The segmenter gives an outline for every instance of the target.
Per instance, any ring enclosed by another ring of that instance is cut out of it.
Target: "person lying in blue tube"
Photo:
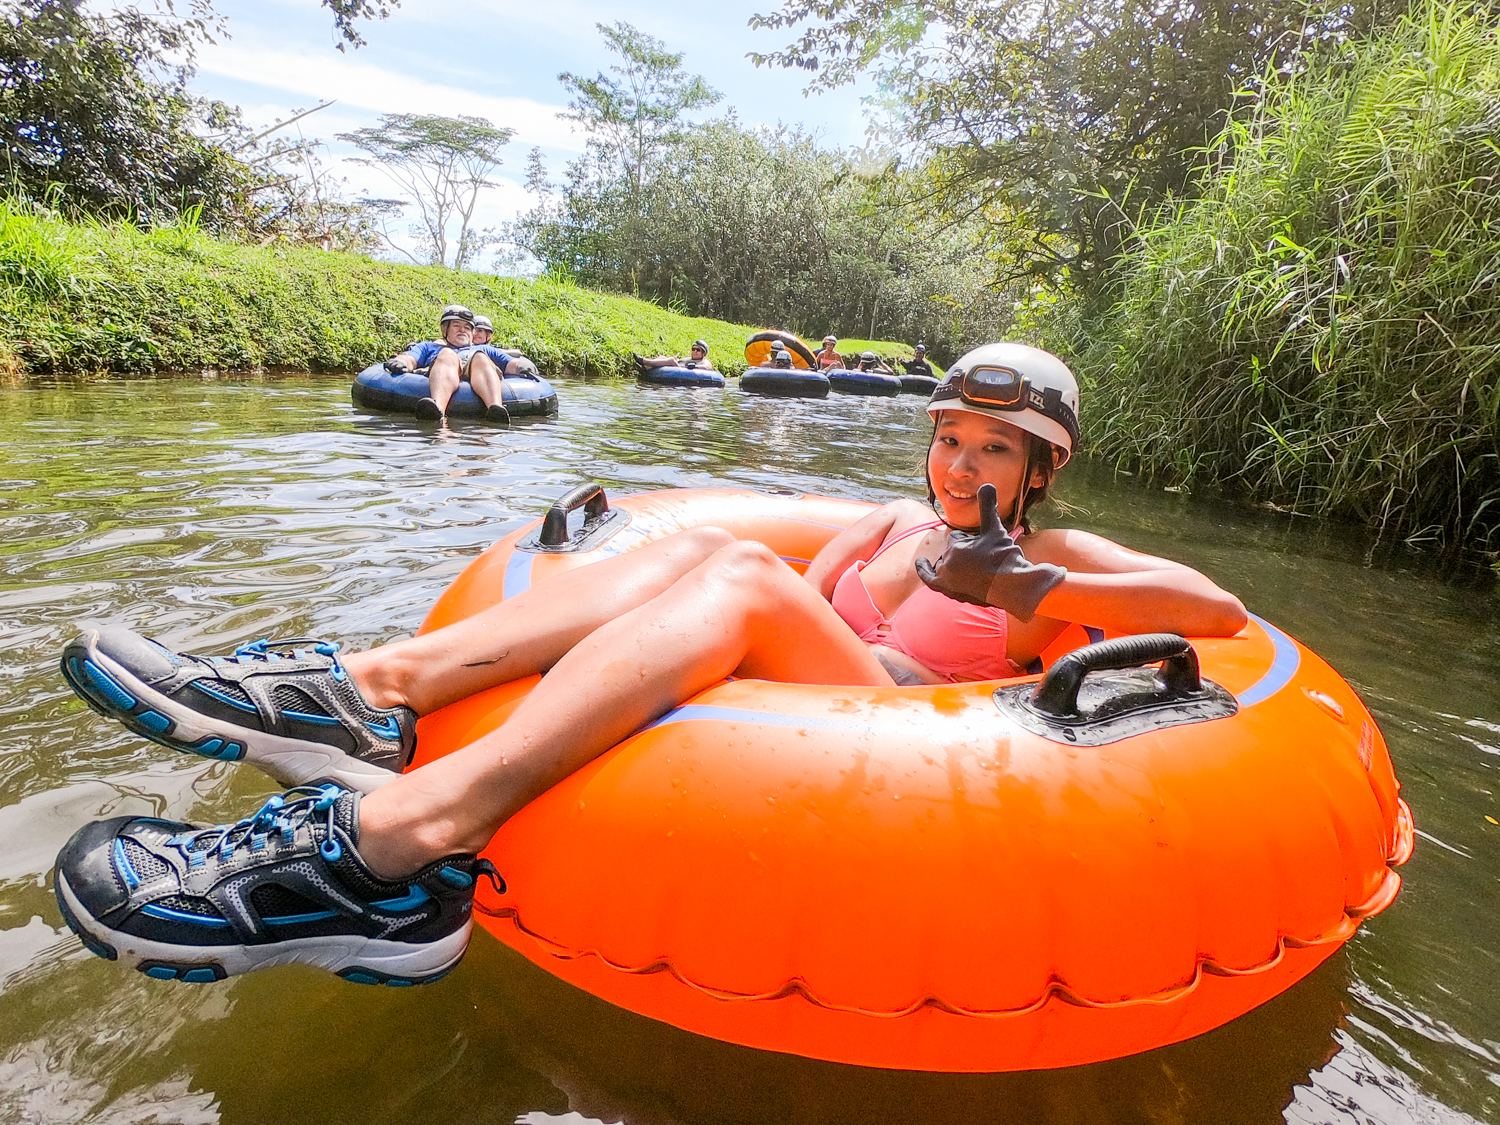
[[[385,362],[386,370],[393,374],[400,374],[426,371],[429,382],[429,394],[419,399],[414,408],[414,415],[420,420],[439,421],[445,418],[448,404],[461,382],[467,381],[486,407],[485,420],[495,424],[509,424],[509,413],[503,402],[502,365],[512,358],[493,348],[501,358],[501,365],[487,352],[474,347],[473,332],[476,314],[463,305],[447,305],[440,316],[440,339],[413,343],[405,350]]]

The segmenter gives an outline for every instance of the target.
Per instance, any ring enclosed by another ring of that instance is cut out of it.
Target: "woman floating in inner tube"
[[[294,788],[238,823],[208,827],[126,816],[80,828],[59,856],[56,885],[65,918],[93,951],[163,978],[210,980],[289,960],[315,963],[356,980],[411,983],[434,979],[456,963],[467,944],[475,879],[499,874],[476,855],[509,817],[567,775],[701,690],[730,675],[814,684],[883,686],[1006,677],[1033,659],[1070,621],[1085,620],[1118,632],[1169,630],[1196,636],[1231,636],[1247,623],[1242,603],[1197,571],[1081,531],[1032,530],[1028,517],[1078,442],[1076,381],[1059,358],[1023,344],[980,347],[956,362],[928,403],[935,429],[927,460],[929,504],[904,499],[882,507],[831,540],[801,577],[770,550],[712,527],[695,528],[552,578],[474,617],[424,635],[340,658],[333,643],[259,641],[212,661],[173,653],[125,629],[89,631],[65,648],[63,673],[90,705],[160,743],[209,756],[253,762]],[[543,671],[548,673],[500,728],[451,754],[397,777],[413,753],[415,718],[495,685]]]
[[[654,357],[645,357],[632,353],[637,366],[644,369],[666,367],[679,367],[689,370],[713,370],[712,362],[708,358],[709,346],[705,340],[699,339],[692,342],[689,359],[684,360],[680,357],[662,355]]]
[[[846,366],[845,358],[837,351],[837,337],[831,334],[824,337],[822,349],[814,354],[820,370],[826,370],[830,368],[842,368]]]

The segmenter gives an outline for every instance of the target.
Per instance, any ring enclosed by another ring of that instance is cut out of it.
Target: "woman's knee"
[[[795,579],[796,575],[778,555],[764,544],[751,540],[732,540],[715,551],[709,561],[715,571],[732,580],[744,583],[751,588],[761,590],[768,588],[781,578],[788,577]]]
[[[673,538],[685,551],[701,560],[707,560],[721,550],[736,543],[735,537],[725,529],[716,526],[702,525],[681,531]]]

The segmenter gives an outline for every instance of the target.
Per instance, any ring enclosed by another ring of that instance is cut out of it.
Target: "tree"
[[[416,227],[434,264],[448,264],[449,228],[456,219],[459,233],[452,242],[454,271],[472,263],[495,238],[490,232],[473,229],[472,221],[480,190],[495,186],[489,175],[502,163],[493,150],[508,143],[515,130],[495,126],[482,117],[461,116],[453,118],[432,115],[384,114],[378,126],[337,136],[370,155],[356,161],[379,170],[400,186],[417,208],[420,222]]]
[[[1020,269],[1056,278],[1065,270],[1085,280],[1114,261],[1130,235],[1132,215],[1187,189],[1205,160],[1204,149],[1267,71],[1297,68],[1303,53],[1316,44],[1343,38],[1397,12],[1399,0],[1326,0],[1292,4],[1281,0],[1055,0],[1040,6],[1030,0],[909,0],[893,8],[886,0],[787,0],[775,14],[755,16],[751,26],[790,29],[811,19],[795,43],[756,62],[815,70],[813,88],[837,87],[865,71],[875,75],[893,112],[892,133],[922,168],[910,197],[941,217],[979,215],[1004,240],[1033,239]]]
[[[332,175],[323,159],[327,151],[319,140],[299,137],[266,146],[251,162],[266,178],[255,194],[256,207],[243,234],[263,246],[275,243],[316,246],[329,251],[372,253],[388,245],[383,234],[387,221],[399,215],[406,205],[400,200],[361,198],[351,200],[345,196],[346,179]],[[279,121],[268,130],[250,140],[260,148],[269,134],[291,123]]]
[[[592,162],[575,163],[560,193],[544,192],[546,175],[538,166],[531,177],[541,201],[517,224],[516,241],[552,271],[586,286],[626,292],[697,315],[753,323],[773,323],[818,337],[825,332],[926,340],[940,361],[959,353],[968,342],[992,338],[1007,327],[1017,294],[989,286],[989,262],[972,251],[973,231],[968,224],[942,233],[913,226],[887,205],[883,182],[869,173],[885,163],[866,154],[823,151],[809,135],[793,130],[746,130],[732,117],[687,129],[682,138],[647,168],[636,200],[631,199],[623,170],[604,177]]]
[[[237,127],[237,111],[224,104],[191,95],[186,89],[193,47],[218,27],[207,4],[197,4],[181,19],[170,10],[152,15],[127,7],[96,16],[85,13],[80,0],[12,0],[0,10],[0,125],[9,189],[37,199],[48,198],[66,210],[156,223],[197,208],[206,227],[217,230],[235,225],[246,208],[256,175],[224,143]]]
[[[611,26],[596,24],[610,50],[624,61],[588,80],[564,71],[557,78],[573,95],[566,118],[581,123],[590,135],[590,146],[606,169],[623,171],[631,199],[637,199],[648,165],[683,138],[683,114],[715,104],[722,98],[699,76],[688,76],[682,69],[683,54],[667,52],[665,43],[622,21]]]

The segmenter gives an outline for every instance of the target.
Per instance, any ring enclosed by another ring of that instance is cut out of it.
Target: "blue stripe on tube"
[[[516,596],[530,588],[532,564],[534,560],[534,554],[513,549],[512,555],[507,564],[503,584],[503,598],[507,600]]]

